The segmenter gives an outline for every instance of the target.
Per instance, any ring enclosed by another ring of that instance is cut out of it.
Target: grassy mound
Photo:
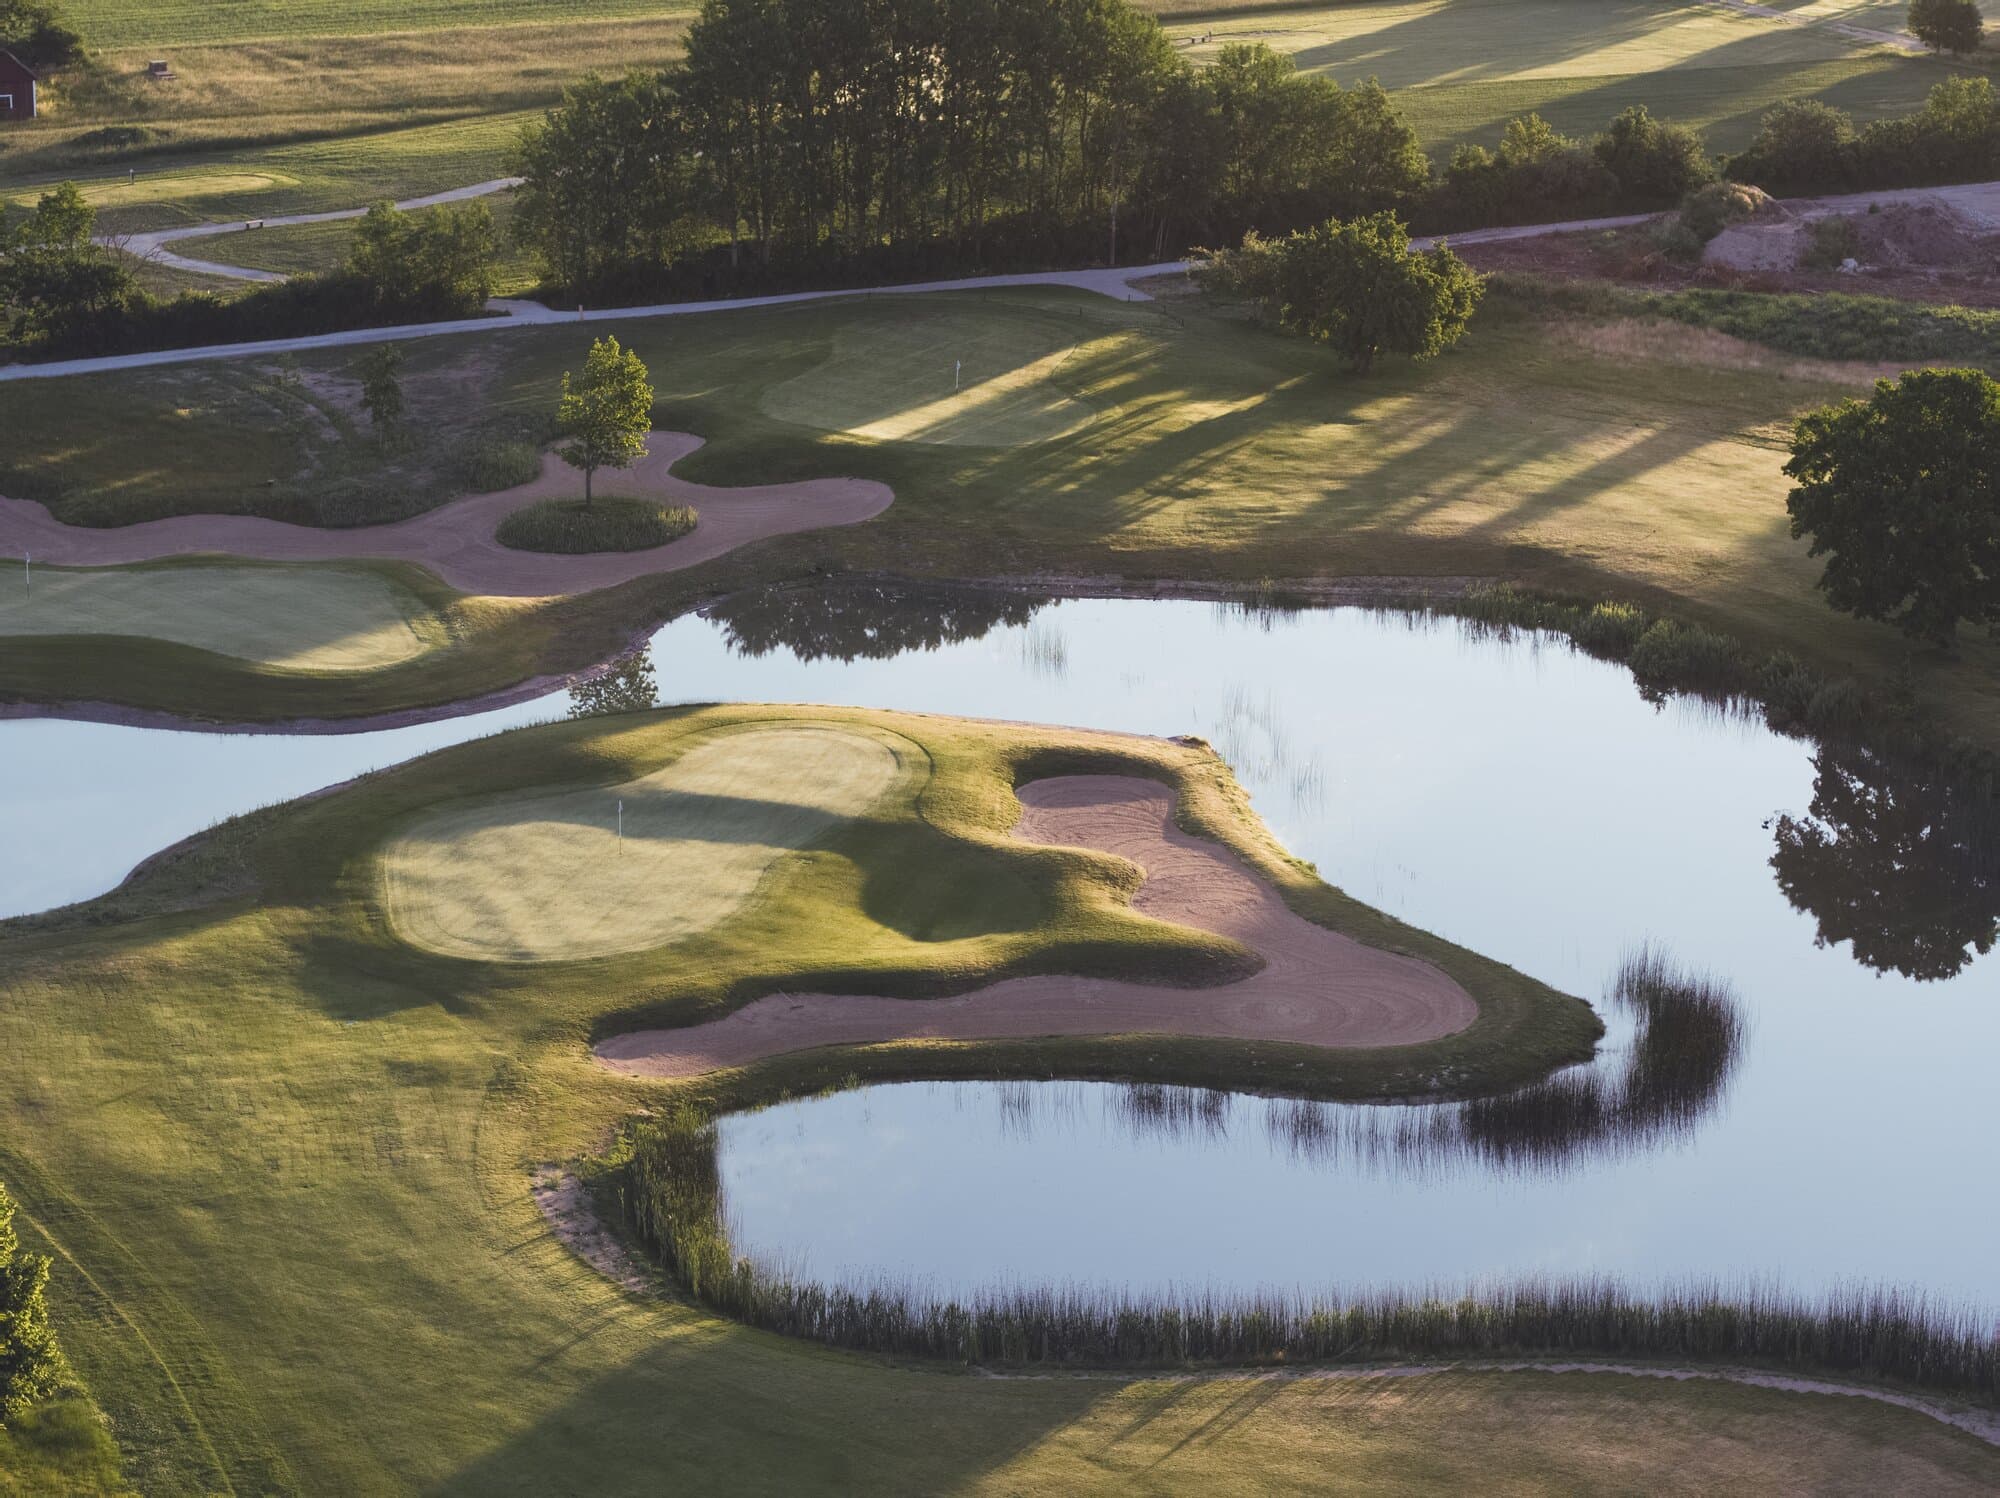
[[[957,446],[1024,446],[1071,434],[1093,420],[1094,410],[1052,382],[1063,365],[1091,342],[1112,343],[1122,336],[1042,318],[999,315],[971,302],[952,302],[891,317],[862,317],[835,333],[828,356],[815,367],[766,391],[760,403],[765,414],[784,422],[886,442],[907,442]]]
[[[747,729],[702,740],[663,768],[626,783],[560,791],[534,790],[441,811],[410,827],[389,846],[383,864],[391,918],[407,938],[432,951],[465,958],[534,961],[577,959],[654,948],[714,926],[746,902],[775,863],[875,804],[909,774],[911,746],[842,727],[801,725]]]
[[[496,528],[495,539],[511,549],[544,553],[575,554],[646,550],[667,544],[693,531],[698,519],[693,507],[626,498],[601,498],[587,507],[582,500],[544,500],[507,515]]]
[[[416,658],[435,644],[429,610],[417,598],[379,571],[363,567],[162,564],[102,569],[0,567],[0,639],[24,636],[133,636],[168,641],[285,669],[320,672],[373,670]]]

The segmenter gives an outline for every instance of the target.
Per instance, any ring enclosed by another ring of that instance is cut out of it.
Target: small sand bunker
[[[892,314],[843,328],[835,335],[831,356],[817,367],[767,390],[760,404],[765,413],[781,421],[883,441],[955,445],[1017,446],[1050,440],[1079,430],[1095,416],[1091,407],[1050,383],[1060,369],[1094,340],[1079,341],[1045,317],[994,317],[970,310],[927,311],[899,308]]]
[[[907,777],[905,756],[887,740],[833,726],[789,725],[728,730],[704,738],[673,762],[641,778],[618,785],[523,793],[450,805],[413,823],[387,847],[383,857],[385,900],[391,922],[405,940],[444,955],[480,960],[532,962],[583,959],[656,948],[710,928],[742,906],[777,861],[873,806]]]
[[[1410,1044],[1447,1036],[1473,1023],[1477,1004],[1455,981],[1424,961],[1370,947],[1296,916],[1274,890],[1225,848],[1183,832],[1173,821],[1174,794],[1158,782],[1119,775],[1048,778],[1022,787],[1018,836],[1033,842],[1100,849],[1132,859],[1147,872],[1134,908],[1155,918],[1217,932],[1238,940],[1264,957],[1265,967],[1241,982],[1198,990],[1050,975],[1009,980],[951,999],[923,1000],[785,993],[761,998],[721,1019],[679,1029],[639,1031],[607,1039],[595,1048],[599,1062],[622,1074],[681,1079],[798,1050],[916,1038],[988,1039],[1153,1033],[1352,1047]]]
[[[383,576],[364,569],[200,565],[79,570],[11,565],[0,568],[0,637],[90,635],[159,639],[287,669],[320,672],[371,670],[409,660],[432,647],[417,623],[427,614],[418,599]]]

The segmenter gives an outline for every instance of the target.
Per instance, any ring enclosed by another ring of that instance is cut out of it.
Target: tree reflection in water
[[[758,591],[734,595],[704,611],[723,627],[730,647],[740,654],[757,658],[785,648],[802,661],[880,659],[983,637],[997,627],[1025,625],[1051,599],[1007,591],[888,581]]]
[[[647,710],[657,705],[658,689],[653,666],[648,651],[642,649],[609,663],[602,671],[570,685],[568,716],[573,719],[602,715]]]
[[[1992,948],[2000,934],[2000,815],[1989,793],[1937,773],[1927,776],[1889,767],[1862,749],[1824,745],[1816,755],[1813,799],[1806,817],[1780,816],[1776,823],[1776,849],[1770,861],[1781,889],[1795,907],[1814,916],[1820,946],[1849,942],[1856,960],[1877,971],[1891,971],[1916,980],[1950,979]]]

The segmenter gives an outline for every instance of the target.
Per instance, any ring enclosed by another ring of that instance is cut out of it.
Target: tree
[[[1208,279],[1226,289],[1248,293],[1274,312],[1280,325],[1337,350],[1358,374],[1367,375],[1382,352],[1422,359],[1433,356],[1462,337],[1484,288],[1481,278],[1441,244],[1427,252],[1411,252],[1406,227],[1390,213],[1381,213],[1346,222],[1335,220],[1274,242],[1247,235],[1241,250],[1210,257]]]
[[[1850,182],[1856,170],[1856,137],[1851,118],[1841,111],[1812,98],[1783,101],[1762,117],[1759,130],[1748,149],[1730,163],[1732,176],[1772,191],[1824,191]]]
[[[359,366],[362,386],[361,403],[370,416],[371,424],[379,430],[395,424],[402,419],[406,407],[399,378],[406,354],[401,344],[376,344],[363,354]]]
[[[0,219],[0,305],[14,310],[13,336],[26,342],[57,339],[65,328],[131,299],[136,285],[122,258],[94,241],[95,212],[72,182],[65,182],[39,198],[36,207],[18,218]]]
[[[1948,647],[1960,620],[2000,624],[2000,384],[1976,369],[1909,371],[1895,382],[1880,380],[1868,402],[1850,401],[1809,413],[1797,422],[1786,473],[1797,482],[1788,499],[1792,535],[1812,537],[1809,555],[1829,558],[1819,584],[1833,606],[1862,618],[1888,621],[1918,639]]]
[[[84,55],[81,36],[68,26],[57,7],[44,0],[0,0],[0,45],[33,69],[53,69],[80,61]]]
[[[65,1365],[48,1321],[45,1292],[51,1263],[46,1256],[21,1253],[13,1222],[16,1207],[4,1184],[0,1184],[0,1426],[12,1420],[59,1391],[65,1379]]]
[[[1634,105],[1621,112],[1592,146],[1600,162],[1615,175],[1627,196],[1661,202],[1676,201],[1713,178],[1716,172],[1699,135],[1688,127],[1655,120],[1644,106]]]
[[[646,368],[636,353],[622,349],[614,336],[607,336],[593,343],[578,380],[565,371],[557,421],[568,443],[557,451],[564,461],[584,472],[586,509],[591,504],[593,475],[599,467],[626,468],[645,454],[654,397]]]
[[[1975,0],[1909,0],[1908,23],[1912,34],[1936,51],[1965,54],[1978,50],[1983,34],[1983,15]]]
[[[480,202],[441,206],[416,214],[403,212],[387,202],[378,202],[361,218],[350,251],[346,270],[366,284],[376,301],[390,308],[467,315],[478,312],[491,294],[497,242],[490,210]]]

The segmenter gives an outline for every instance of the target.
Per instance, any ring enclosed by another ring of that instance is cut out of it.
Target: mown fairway
[[[1331,7],[1232,12],[1185,22],[1169,19],[1170,33],[1199,60],[1232,43],[1259,42],[1292,56],[1299,66],[1349,85],[1374,77],[1390,90],[1429,148],[1443,151],[1465,140],[1491,141],[1509,118],[1534,110],[1568,133],[1588,137],[1626,106],[1643,103],[1657,115],[1701,126],[1717,149],[1741,149],[1764,112],[1785,98],[1816,97],[1865,119],[1914,110],[1951,65],[1877,47],[1819,26],[1790,26],[1705,4],[1628,0],[1367,0]]]
[[[121,636],[168,641],[284,669],[304,671],[366,671],[405,662],[442,642],[442,634],[424,603],[379,572],[362,568],[201,565],[161,565],[103,570],[8,567],[0,570],[0,642],[31,636]]]
[[[648,774],[691,732],[788,720],[784,710],[728,709],[560,725],[454,749],[331,797],[260,816],[192,871],[163,868],[126,908],[192,908],[151,919],[0,929],[0,1167],[21,1202],[25,1237],[56,1252],[59,1331],[118,1428],[134,1479],[145,1493],[636,1493],[727,1484],[734,1491],[1074,1492],[1228,1488],[1252,1468],[1302,1486],[1388,1481],[1499,1491],[1644,1487],[1663,1468],[1688,1487],[1975,1493],[1993,1485],[2000,1455],[1906,1411],[1748,1389],[1534,1376],[1456,1375],[1375,1384],[1138,1378],[992,1379],[832,1355],[736,1328],[673,1300],[630,1296],[573,1256],[547,1229],[528,1193],[536,1166],[596,1146],[611,1123],[659,1093],[609,1076],[588,1060],[585,1040],[606,1015],[694,1015],[744,977],[753,991],[835,972],[912,993],[1012,964],[1201,975],[1226,956],[1213,941],[1124,913],[1129,874],[1116,860],[1006,844],[1015,778],[1083,764],[1140,766],[1181,781],[1198,826],[1229,841],[1318,917],[1446,962],[1483,1001],[1479,1025],[1422,1053],[1482,1066],[1577,1044],[1576,1005],[1330,894],[1275,854],[1214,762],[1178,747],[920,718],[816,711],[811,716],[920,743],[933,773],[921,800],[852,824],[778,869],[763,899],[670,951],[554,969],[461,963],[416,951],[385,925],[375,890],[383,840],[412,816],[455,796]],[[1402,1056],[1339,1057],[1350,1085],[1396,1088]],[[846,1058],[798,1068],[791,1085],[811,1089],[869,1061]],[[1047,1053],[1002,1046],[982,1066],[1047,1068]],[[948,1067],[955,1052],[901,1048],[887,1066]],[[216,884],[260,893],[201,905]],[[1149,1042],[1163,1067],[1188,1058]]]

